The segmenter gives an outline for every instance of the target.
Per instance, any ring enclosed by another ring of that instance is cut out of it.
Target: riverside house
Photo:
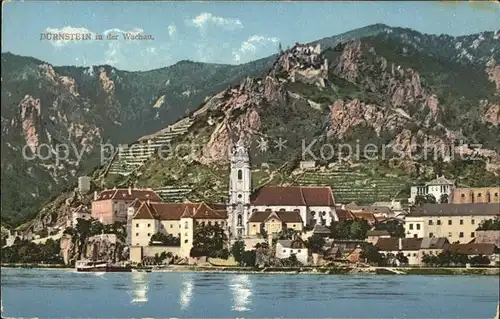
[[[477,203],[475,204],[425,204],[417,208],[406,216],[404,225],[406,237],[413,237],[417,238],[430,237],[446,237],[450,243],[467,243],[473,240],[476,235],[476,230],[482,221],[490,219],[496,219],[500,217],[500,205],[494,204]]]
[[[183,258],[189,257],[193,242],[194,233],[197,227],[202,227],[206,225],[219,225],[223,228],[227,226],[227,212],[222,210],[218,210],[219,207],[211,207],[204,203],[162,203],[142,202],[138,205],[137,202],[129,206],[129,215],[131,252],[130,256],[131,262],[140,262],[145,257],[153,257],[155,253],[168,252]],[[150,247],[149,244],[152,236],[157,232],[179,238],[181,246],[163,247]]]

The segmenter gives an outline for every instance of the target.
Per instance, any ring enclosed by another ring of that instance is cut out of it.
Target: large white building
[[[338,221],[335,209],[335,203],[333,193],[330,187],[283,187],[279,186],[259,188],[252,193],[251,170],[250,160],[247,149],[242,144],[238,143],[231,154],[230,162],[229,199],[227,207],[228,219],[228,229],[230,237],[245,237],[256,233],[249,230],[249,222],[254,214],[262,214],[262,212],[275,212],[299,214],[304,226],[312,226],[319,224],[329,226],[332,221]],[[283,220],[284,227],[288,226]]]
[[[442,195],[446,194],[449,200],[451,200],[451,196],[455,185],[455,180],[449,180],[442,176],[437,176],[436,179],[429,182],[424,185],[416,186],[412,186],[410,191],[410,195],[409,202],[411,204],[415,203],[415,198],[418,196],[422,196],[433,195],[437,203],[439,203]]]

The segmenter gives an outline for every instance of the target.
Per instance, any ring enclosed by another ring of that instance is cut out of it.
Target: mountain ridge
[[[130,125],[130,119],[134,117],[126,117],[122,114],[124,109],[121,101],[126,100],[128,96],[122,97],[116,97],[117,91],[123,91],[125,87],[120,87],[120,78],[127,83],[125,79],[129,74],[127,73],[141,73],[142,75],[155,73],[155,71],[160,73],[166,69],[171,69],[175,65],[168,67],[144,72],[122,72],[111,67],[93,67],[92,69],[95,73],[99,73],[99,82],[88,82],[90,87],[82,87],[81,83],[87,83],[84,81],[89,75],[74,74],[75,67],[63,68],[65,67],[44,67],[39,70],[34,72],[33,74],[38,74],[37,72],[43,72],[43,76],[39,77],[44,81],[44,85],[50,86],[54,87],[54,93],[57,99],[49,98],[45,101],[41,101],[42,105],[50,104],[54,102],[60,101],[64,105],[68,106],[67,103],[77,110],[81,109],[80,104],[88,105],[89,112],[92,112],[92,105],[105,106],[106,113],[103,119],[103,113],[97,109],[93,111],[97,117],[91,117],[91,119],[82,122],[82,126],[91,123],[90,127],[94,129],[94,130],[100,127],[91,121],[101,118],[102,123],[107,123],[106,125],[102,125],[102,128],[109,124],[109,127],[113,128],[114,122],[120,120],[120,123]],[[297,103],[301,104],[301,101],[310,101],[317,104],[329,104],[331,110],[336,110],[339,115],[341,110],[347,114],[346,120],[351,120],[352,124],[351,123],[352,128],[359,127],[359,124],[353,124],[360,121],[364,123],[357,113],[350,114],[349,110],[353,108],[363,110],[369,110],[375,115],[385,118],[386,116],[381,113],[377,113],[376,109],[384,109],[384,105],[379,105],[374,109],[369,102],[365,99],[368,98],[383,99],[380,101],[387,99],[385,95],[378,92],[376,88],[372,90],[369,82],[376,78],[371,75],[371,73],[359,73],[361,77],[359,79],[355,78],[349,78],[351,75],[343,71],[336,74],[330,74],[332,80],[334,79],[333,87],[318,89],[315,87],[300,86],[293,89],[287,88],[285,91],[300,95],[302,97]],[[141,89],[146,91],[145,96],[135,97],[140,101],[145,97],[150,96],[148,101],[142,101],[140,104],[142,108],[148,106],[150,117],[151,117],[156,113],[151,111],[151,105],[155,105],[159,104],[159,110],[169,109],[168,103],[166,104],[163,100],[160,104],[159,102],[162,96],[170,95],[170,97],[180,96],[181,98],[184,96],[190,96],[190,92],[197,89],[203,91],[197,93],[197,100],[190,100],[184,104],[186,109],[188,105],[200,105],[201,107],[205,107],[207,102],[222,94],[222,93],[227,94],[228,91],[243,86],[243,87],[247,86],[250,90],[259,89],[260,85],[251,84],[246,82],[245,78],[253,75],[257,77],[275,64],[275,62],[271,57],[265,58],[246,64],[246,66],[250,65],[251,70],[241,69],[241,66],[224,65],[217,65],[216,69],[224,69],[224,72],[229,72],[230,76],[230,80],[228,81],[227,73],[219,73],[220,79],[217,84],[210,87],[202,83],[196,89],[189,85],[189,79],[186,80],[185,84],[176,86],[175,90],[168,91],[165,87],[170,85],[159,86],[159,91],[153,92],[155,91],[148,90],[151,80],[149,82],[141,79],[137,80],[141,83]],[[383,74],[382,67],[383,63],[380,64],[385,55],[383,55],[364,52],[358,57],[362,59],[375,59],[372,61],[346,61],[350,63],[342,64],[348,68],[352,66],[366,68],[370,72],[376,72],[373,74]],[[401,40],[397,40],[393,47],[397,49],[394,58],[396,60],[404,58],[405,54],[404,52],[405,48],[407,52],[413,52],[411,56],[406,60],[411,60],[412,57],[417,57],[421,60],[425,60],[428,55],[425,51],[419,55],[415,52],[419,52],[418,48],[406,47],[407,43]],[[371,41],[373,45],[369,48],[378,48],[374,51],[383,50],[384,46],[380,46],[385,40],[387,34],[394,34],[394,30],[392,33],[386,33],[382,36],[373,35],[365,38],[364,43]],[[313,128],[316,124],[308,117],[311,115],[309,111],[304,111],[303,106],[296,108],[297,114],[303,114],[300,121],[295,123],[301,128],[305,122],[309,123],[309,121]],[[487,79],[488,83],[487,88],[483,90],[491,93],[482,93],[481,97],[486,97],[489,99],[486,103],[484,107],[488,107],[493,108],[495,107],[490,100],[495,98],[495,92],[493,88],[494,85]],[[2,134],[7,130],[17,130],[18,134],[18,138],[22,136],[19,124],[12,126],[10,121],[4,121],[4,103],[2,103]],[[74,100],[81,101],[79,97],[75,95],[75,92],[80,94],[85,91],[86,92],[97,92],[96,96],[100,97],[101,100],[95,100],[90,102],[85,100],[82,102],[74,102]],[[171,117],[172,112],[162,113],[156,112],[157,116],[159,113],[160,121],[157,125],[158,129],[166,126],[166,123],[171,123],[176,121]],[[29,98],[19,105],[23,109],[32,111],[37,109],[35,104],[36,100],[35,98]],[[109,137],[105,129],[100,131],[92,137],[102,142],[111,137],[113,140],[112,133]],[[276,114],[269,114],[269,119],[275,118],[278,122],[282,121],[285,114],[291,114],[285,110],[287,110],[286,106],[280,106],[283,110],[283,115],[276,117]],[[59,118],[59,122],[53,125],[63,127],[67,132],[71,127],[67,121],[61,120],[65,118],[63,116]],[[332,60],[335,61],[342,56],[336,53],[333,49],[328,50],[328,46],[326,46],[326,50]],[[432,67],[428,67],[430,70],[426,76],[422,78],[424,82],[423,86],[426,86],[425,81],[435,78],[435,74],[432,73]],[[186,63],[179,63],[174,64],[178,66],[206,66],[205,64],[196,62]],[[28,118],[27,128],[32,127],[38,128],[36,118]],[[128,141],[136,140],[141,136],[146,135],[144,131],[139,137],[140,132],[134,131],[135,137],[129,136]],[[210,83],[212,85],[215,81],[209,80],[213,70],[205,69],[204,70],[208,77],[206,83]],[[331,123],[333,122],[323,115],[316,117],[320,122]],[[423,63],[415,65],[421,68],[421,64],[425,66],[425,63],[436,63],[436,58],[428,58],[430,60]],[[483,134],[496,134],[488,132],[494,132],[489,126],[485,126]],[[465,66],[464,68],[470,71],[470,74],[480,74],[480,72],[469,67]],[[67,80],[70,79],[76,79],[75,82],[81,86],[73,86]],[[175,114],[182,117],[185,110],[181,108],[181,110],[177,110]],[[154,125],[147,124],[145,125],[150,133],[154,129]],[[4,154],[3,150],[6,149],[12,152],[12,149],[2,143],[2,154]],[[470,62],[480,65],[484,59],[482,58]],[[412,90],[421,86],[419,79],[417,75],[416,81],[420,84],[416,86],[411,86]],[[142,110],[136,115],[140,118],[147,118],[147,115],[141,115]],[[451,61],[453,66],[458,65],[461,60]],[[3,171],[4,165],[4,157],[2,157],[2,179],[4,179]],[[69,140],[74,140],[76,135],[74,134],[68,136]],[[488,140],[487,135],[485,137],[479,136],[478,140]],[[249,94],[251,99],[259,93],[258,92]],[[482,119],[483,115],[483,111],[480,111],[477,116]],[[478,103],[468,98],[466,103]],[[273,88],[275,84],[268,84],[268,90]],[[164,77],[162,80],[164,84],[169,83],[170,80],[166,81]],[[14,183],[19,183],[19,180],[15,179],[10,179]],[[2,95],[9,93],[4,91],[4,87],[2,87]],[[89,162],[87,172],[93,166]],[[17,108],[16,102],[13,102],[13,109]],[[401,137],[403,140],[409,136],[412,137],[411,131],[407,137]],[[199,126],[207,125],[202,122],[197,124]],[[67,186],[71,179],[66,182],[61,182]],[[282,96],[277,96],[278,100],[285,98]],[[248,120],[243,120],[243,124],[248,124]],[[441,97],[441,93],[438,92],[438,101]],[[2,53],[2,66],[4,63],[4,57]],[[197,79],[201,77],[199,73],[196,73]],[[452,72],[451,75],[446,75],[449,77],[454,78]],[[25,123],[26,119],[22,119],[23,126]],[[338,47],[339,50],[345,50],[345,48]],[[2,70],[2,78],[4,78],[4,70]],[[17,115],[13,114],[12,118],[17,118]],[[73,180],[76,175],[77,171],[74,172]],[[364,31],[362,32],[373,32],[373,30]],[[402,90],[408,89],[403,85]],[[443,76],[443,71],[439,71],[442,73],[438,76]],[[283,100],[285,104],[286,105],[287,98]],[[114,143],[118,142],[116,138],[114,138]],[[380,30],[386,27],[379,26]],[[399,34],[396,39],[402,38]],[[214,92],[209,95],[205,92]],[[406,105],[408,102],[403,101],[402,103]],[[338,38],[332,40],[332,42],[337,41]],[[269,97],[277,93],[268,93],[271,94]],[[428,116],[424,116],[423,119],[429,118]],[[484,76],[478,75],[478,79]],[[453,86],[453,80],[449,85]],[[435,83],[440,83],[440,81],[434,81]],[[193,135],[192,131],[187,133]],[[113,133],[116,135],[120,135],[120,133]],[[43,171],[40,167],[34,167],[39,169]],[[85,172],[85,170],[80,170],[79,172]],[[293,90],[300,90],[294,93]],[[342,99],[343,103],[340,103],[340,99]],[[474,106],[475,111],[478,106]],[[237,112],[236,113],[236,119],[238,119]],[[123,136],[119,136],[124,141]],[[217,141],[217,136],[213,139]],[[45,131],[42,127],[41,132]],[[333,36],[327,39],[335,38]],[[351,53],[354,52],[351,47]],[[337,66],[340,64],[337,60]],[[416,74],[411,72],[407,74]],[[18,96],[20,100],[22,95]],[[496,120],[493,116],[493,122]],[[267,89],[263,86],[264,91]],[[178,102],[183,100],[177,99]],[[336,43],[333,47],[337,47]],[[499,51],[491,51],[494,53]],[[13,83],[11,87],[15,87]],[[230,89],[226,89],[229,85]],[[55,110],[59,110],[56,106]],[[81,116],[85,118],[85,114]],[[497,115],[496,121],[498,121],[498,117]],[[269,133],[272,135],[277,133]],[[2,189],[2,193],[4,193],[4,189]],[[321,103],[318,103],[318,98]],[[14,211],[17,208],[13,207]],[[445,101],[445,103],[451,103],[446,101]],[[495,113],[494,108],[492,112]],[[209,134],[212,136],[213,132]],[[262,159],[260,162],[264,163]],[[456,125],[459,126],[460,122]],[[397,84],[401,86],[403,84]],[[351,133],[346,135],[352,135]],[[439,107],[437,110],[440,111]],[[413,99],[417,97],[416,95]],[[434,115],[439,116],[439,114]],[[49,131],[54,132],[54,130]]]

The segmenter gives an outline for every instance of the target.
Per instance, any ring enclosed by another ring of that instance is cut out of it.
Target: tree
[[[490,264],[490,260],[487,256],[479,255],[477,256],[475,256],[470,259],[470,263],[476,265],[486,265]]]
[[[440,197],[440,202],[441,204],[445,204],[449,202],[449,199],[448,194],[442,194]]]
[[[231,249],[231,253],[235,260],[235,261],[239,263],[240,265],[244,263],[244,259],[245,247],[245,243],[241,240],[237,240],[233,245]]]
[[[435,196],[431,194],[427,194],[425,197],[425,203],[434,204],[438,203],[437,202]]]
[[[500,220],[494,220],[490,219],[482,222],[480,224],[476,230],[479,231],[499,231],[500,229]]]
[[[425,202],[426,204],[426,198],[422,195],[417,195],[414,200],[415,206],[420,206],[424,204]]]
[[[290,228],[286,228],[279,232],[277,235],[278,240],[290,240],[294,238],[294,237],[297,233],[294,229]]]
[[[408,260],[407,256],[405,256],[403,252],[398,252],[396,255],[396,259],[402,264],[408,264],[409,260]]]
[[[152,235],[150,240],[149,245],[153,245],[157,244],[154,242],[159,242],[159,245],[166,246],[180,246],[180,238],[174,236],[170,234],[165,234],[158,232]]]
[[[394,219],[390,219],[382,223],[377,223],[375,226],[375,230],[385,230],[389,233],[391,237],[402,238],[406,237],[405,236],[405,230],[402,221]]]
[[[251,267],[255,266],[256,258],[256,253],[253,249],[252,251],[244,251],[242,257],[242,263],[246,266],[251,266]]]
[[[325,239],[322,237],[318,235],[314,235],[310,237],[309,237],[307,241],[306,240],[306,245],[311,252],[314,253],[321,253],[325,244]]]
[[[281,260],[281,262],[282,266],[287,267],[297,267],[302,266],[302,263],[297,259],[296,254],[291,254],[290,257]]]
[[[364,259],[369,263],[380,265],[382,264],[384,259],[375,246],[372,245],[367,243],[362,246],[362,249],[360,253],[360,257]]]
[[[367,235],[367,232],[371,227],[366,220],[354,220],[356,221],[352,222],[349,228],[349,238],[352,239],[363,240],[367,238],[366,233]]]
[[[224,247],[227,241],[227,236],[222,228],[218,225],[210,225],[197,228],[194,233],[193,246],[191,252],[191,256],[194,257],[204,256],[218,258],[219,256],[223,256],[230,253]]]

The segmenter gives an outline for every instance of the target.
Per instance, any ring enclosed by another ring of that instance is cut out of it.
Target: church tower
[[[228,224],[230,236],[232,238],[239,238],[248,234],[247,223],[250,216],[251,175],[251,169],[248,151],[243,145],[242,143],[238,142],[231,152],[230,161],[229,199],[227,211],[228,211]]]

